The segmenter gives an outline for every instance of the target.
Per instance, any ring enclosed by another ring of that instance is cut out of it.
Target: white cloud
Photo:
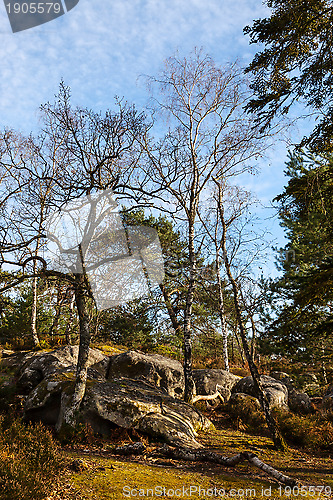
[[[138,76],[142,74],[156,75],[165,58],[171,55],[178,49],[181,54],[186,54],[195,46],[202,47],[220,64],[237,59],[244,65],[249,62],[255,50],[243,33],[244,26],[252,23],[253,19],[266,16],[267,10],[258,0],[137,0],[80,0],[79,4],[67,14],[42,26],[12,35],[3,2],[0,7],[0,127],[7,126],[27,132],[37,127],[37,111],[40,104],[54,98],[61,78],[71,87],[74,102],[97,110],[112,107],[114,94],[124,97],[141,105],[147,100],[142,82],[137,83]],[[283,160],[279,155],[279,177],[269,169],[253,182],[247,181],[257,192],[260,198],[266,201],[281,191],[279,184],[282,180]]]
[[[15,34],[11,34],[3,3],[0,12],[0,62],[1,66],[0,91],[0,126],[8,125],[27,132],[36,125],[35,111],[40,104],[53,98],[61,78],[71,86],[74,101],[94,108],[111,106],[114,94],[123,95],[130,100],[143,102],[145,92],[136,85],[138,74],[155,74],[163,60],[178,49],[185,54],[195,46],[202,46],[220,63],[237,58],[242,59],[244,50],[249,53],[246,40],[242,33],[242,28],[256,17],[260,17],[265,10],[258,0],[238,0],[232,3],[226,1],[210,0],[203,2],[199,0],[141,0],[104,2],[106,0],[80,0],[79,4],[67,14],[42,26]]]

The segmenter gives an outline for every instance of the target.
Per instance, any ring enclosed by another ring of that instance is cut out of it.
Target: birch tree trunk
[[[40,347],[40,343],[37,331],[37,306],[38,296],[37,292],[38,284],[38,280],[37,276],[34,276],[32,284],[32,305],[30,322],[31,332],[31,336],[32,344],[34,349],[38,349]],[[37,269],[37,263],[35,259],[33,262],[33,274],[36,275]],[[38,247],[36,250],[36,256],[38,253]]]
[[[229,259],[227,254],[226,241],[226,237],[227,227],[224,215],[222,187],[220,183],[215,180],[215,182],[218,188],[218,206],[219,214],[222,225],[222,244],[223,258],[227,275],[233,290],[233,294],[236,316],[239,327],[240,334],[246,359],[252,376],[255,392],[264,412],[268,428],[275,446],[279,450],[286,450],[286,445],[275,420],[271,413],[267,399],[263,391],[258,370],[256,365],[253,360],[247,339],[246,330],[243,322],[239,296],[240,296],[238,286],[233,276]]]
[[[219,256],[217,252],[216,257],[216,263],[217,281],[219,297],[218,296],[219,302],[219,313],[221,324],[221,330],[223,342],[223,347],[222,351],[224,366],[225,370],[229,372],[230,370],[229,366],[228,347],[228,335],[226,326],[225,315],[224,302],[222,286],[221,278],[220,273],[220,267]]]
[[[184,314],[184,342],[183,346],[184,352],[184,369],[185,389],[184,398],[185,402],[191,403],[195,394],[195,386],[192,373],[192,351],[191,328],[191,322],[192,310],[196,280],[196,258],[194,246],[194,228],[190,221],[189,226],[189,251],[190,273],[189,283]]]
[[[32,290],[32,301],[31,322],[31,338],[33,346],[34,349],[38,348],[40,345],[39,339],[37,331],[37,301],[38,297],[37,296],[37,291],[38,279],[36,276],[34,279],[33,277]]]
[[[251,356],[253,360],[255,360],[256,350],[256,329],[254,321],[253,316],[254,315],[250,314],[250,319],[252,332],[251,349]]]

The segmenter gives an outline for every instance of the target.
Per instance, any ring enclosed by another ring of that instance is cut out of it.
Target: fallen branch
[[[155,456],[161,456],[176,459],[190,461],[197,461],[202,462],[206,461],[223,465],[229,467],[233,467],[242,462],[247,461],[281,483],[285,485],[293,487],[300,483],[296,480],[287,476],[261,461],[256,455],[251,452],[242,452],[234,456],[229,458],[205,449],[194,450],[183,448],[175,448],[165,444],[157,449],[151,454]],[[141,455],[147,450],[144,444],[140,442],[116,448],[115,452],[120,455]]]
[[[215,394],[206,396],[200,395],[194,396],[192,400],[192,404],[193,404],[198,401],[204,401],[213,400],[217,398],[220,398],[222,402],[223,403],[224,403],[224,399],[222,395],[217,391]]]

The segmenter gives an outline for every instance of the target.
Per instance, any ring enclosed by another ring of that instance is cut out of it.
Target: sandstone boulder
[[[240,393],[233,393],[230,398],[227,405],[227,409],[230,416],[235,420],[240,419],[244,425],[250,427],[251,431],[258,430],[256,431],[265,429],[266,424],[264,414],[259,403],[258,399],[248,394]]]
[[[236,414],[243,413],[245,408],[251,408],[251,411],[262,411],[261,406],[257,398],[248,394],[242,393],[233,393],[231,396],[227,407],[234,410]]]
[[[141,380],[133,380],[126,378],[107,380],[88,378],[86,392],[80,408],[80,419],[91,426],[94,432],[109,436],[113,427],[118,426],[129,429],[135,429],[163,440],[170,444],[195,448],[202,447],[196,439],[198,431],[213,428],[212,423],[195,408],[178,399],[171,397],[163,391]],[[74,384],[74,373],[66,372],[54,374],[45,379],[30,393],[25,402],[25,417],[32,421],[41,421],[47,424],[56,425],[60,414],[61,396],[64,391],[67,395]]]
[[[11,370],[15,371],[21,363],[23,358],[27,355],[27,352],[22,351],[24,352],[15,352],[9,356],[1,357],[0,362],[0,368],[7,368]]]
[[[270,376],[275,379],[278,380],[284,384],[288,389],[295,388],[295,382],[293,378],[288,374],[284,372],[274,371],[270,373]]]
[[[296,413],[305,414],[309,414],[315,412],[315,407],[311,400],[310,396],[305,392],[299,392],[295,389],[295,385],[294,381],[287,373],[281,372],[272,372],[271,375],[274,378],[278,380],[286,386],[288,390],[288,405],[291,410]]]
[[[333,414],[333,385],[330,385],[325,392],[322,402],[322,409],[326,412],[330,414]]]
[[[76,366],[78,356],[79,346],[65,346],[49,352],[45,351],[35,352],[30,352],[24,355],[18,366],[18,375],[17,386],[19,391],[23,394],[27,394],[45,378],[54,373],[69,369],[74,370]],[[88,366],[93,368],[99,372],[102,376],[106,375],[107,368],[109,361],[109,357],[104,355],[101,351],[94,349],[90,349],[89,356]]]
[[[261,375],[260,379],[262,384],[263,390],[267,398],[270,408],[281,408],[287,410],[288,408],[288,391],[286,386],[281,382],[271,377],[265,375]],[[253,380],[251,376],[248,376],[243,378],[236,383],[232,389],[232,393],[242,393],[250,395],[256,397]]]
[[[236,383],[242,378],[235,375],[225,370],[217,369],[198,369],[193,371],[193,376],[196,388],[196,394],[205,396],[215,394],[218,390],[226,403],[230,398],[231,394],[231,390]]]
[[[293,412],[303,414],[308,414],[315,413],[316,409],[309,396],[308,393],[298,392],[294,389],[290,389],[288,392],[288,401],[289,407]]]
[[[132,379],[138,379],[146,382],[154,386],[163,390],[173,397],[182,398],[184,393],[184,379],[183,368],[180,362],[157,354],[146,354],[136,351],[128,351],[111,357],[107,375],[108,380],[121,377]]]

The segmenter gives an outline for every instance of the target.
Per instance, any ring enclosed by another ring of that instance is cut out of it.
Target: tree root
[[[184,448],[175,448],[165,444],[152,452],[151,455],[160,456],[176,459],[189,461],[210,462],[220,464],[229,467],[233,467],[242,462],[247,461],[257,468],[263,471],[269,476],[275,479],[282,484],[293,487],[299,485],[301,482],[287,476],[261,461],[256,455],[251,452],[246,451],[229,458],[205,449],[195,450]],[[115,448],[116,454],[123,455],[141,455],[147,450],[143,443],[140,442]]]

